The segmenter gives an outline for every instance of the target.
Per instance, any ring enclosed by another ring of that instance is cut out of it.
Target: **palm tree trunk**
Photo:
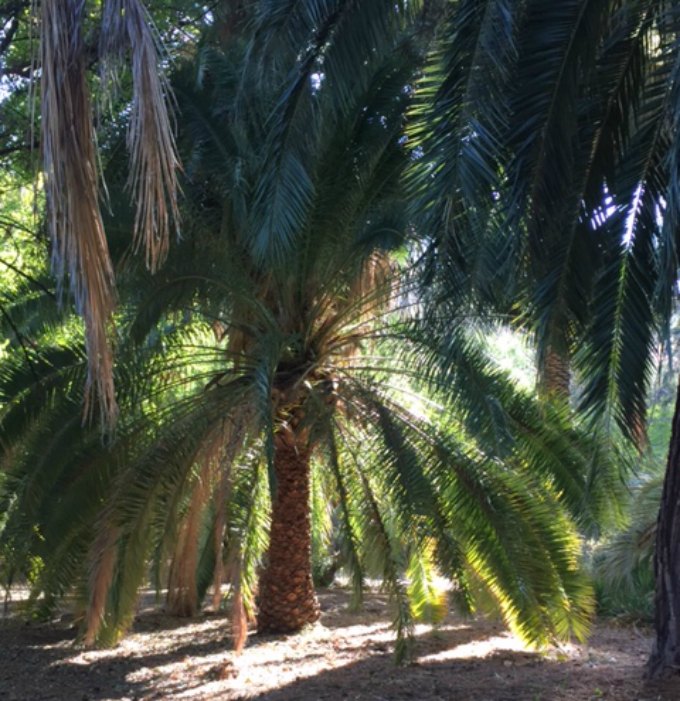
[[[568,352],[564,351],[559,351],[553,346],[549,346],[545,352],[544,361],[540,364],[538,385],[541,396],[568,402],[570,394],[570,385],[571,375],[570,360]]]
[[[274,466],[277,483],[273,506],[269,548],[266,568],[260,581],[258,625],[258,632],[281,633],[294,632],[319,619],[320,611],[313,585],[311,567],[310,488],[310,449],[306,442],[299,434],[289,429],[277,432],[274,441]]]
[[[673,421],[667,465],[660,508],[657,523],[655,559],[655,578],[656,582],[654,624],[656,637],[646,671],[648,678],[659,678],[680,672],[680,384],[679,384]]]

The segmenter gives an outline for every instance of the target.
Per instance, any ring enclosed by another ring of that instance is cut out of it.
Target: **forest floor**
[[[222,614],[205,614],[193,619],[175,620],[152,608],[141,608],[131,632],[112,650],[84,650],[74,646],[75,632],[67,617],[48,624],[29,623],[13,615],[0,616],[0,701],[146,701],[172,699],[235,701],[249,699],[273,701],[361,700],[370,701],[585,701],[605,699],[620,701],[679,701],[680,680],[650,687],[642,681],[643,666],[650,648],[649,633],[633,627],[598,622],[587,645],[569,644],[543,652],[532,652],[494,621],[462,619],[451,614],[440,627],[418,626],[414,662],[401,668],[394,665],[392,631],[385,597],[378,593],[368,594],[362,613],[348,613],[348,592],[337,588],[321,592],[323,621],[294,637],[250,636],[243,653],[237,658],[231,650],[228,619]]]

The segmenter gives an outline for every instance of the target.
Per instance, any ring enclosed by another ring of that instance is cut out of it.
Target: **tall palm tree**
[[[83,367],[81,350],[47,346],[39,355],[38,382],[17,358],[3,367],[3,504],[9,513],[1,541],[18,565],[37,557],[43,564],[34,586],[50,603],[76,583],[83,602],[87,642],[111,640],[129,623],[135,595],[151,562],[157,582],[169,582],[171,603],[177,612],[193,612],[210,582],[231,581],[237,611],[253,609],[259,587],[258,628],[263,631],[293,631],[318,617],[310,554],[313,541],[323,540],[319,524],[336,522],[344,560],[359,598],[366,573],[379,573],[393,596],[399,640],[405,641],[415,614],[438,608],[431,577],[434,566],[455,580],[457,598],[470,608],[479,597],[496,601],[507,623],[536,643],[552,635],[583,634],[591,605],[590,589],[579,572],[574,515],[593,520],[608,490],[593,491],[587,477],[596,445],[572,426],[559,408],[542,411],[487,360],[462,319],[433,319],[426,334],[412,283],[398,270],[408,262],[410,235],[401,178],[410,156],[400,137],[416,55],[411,38],[400,31],[378,52],[374,41],[328,21],[329,33],[303,43],[310,53],[260,55],[237,36],[222,48],[205,50],[198,67],[180,70],[174,82],[182,128],[178,141],[186,168],[183,239],[158,275],[150,277],[122,250],[119,370],[121,419],[116,440],[104,450],[95,431],[80,428],[72,393]],[[133,218],[118,204],[115,166],[108,177],[115,216],[107,225],[113,249]],[[360,68],[360,80],[335,80],[333,69],[347,59]],[[364,48],[363,58],[342,53],[341,30]],[[256,31],[258,48],[277,38],[262,21]],[[405,18],[391,11],[396,30]]]

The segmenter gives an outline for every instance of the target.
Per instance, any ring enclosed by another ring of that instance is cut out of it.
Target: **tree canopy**
[[[9,351],[0,356],[0,550],[5,578],[30,577],[37,606],[44,610],[75,593],[87,643],[113,641],[129,623],[137,590],[148,577],[167,591],[171,608],[182,615],[196,611],[209,586],[229,582],[238,636],[259,602],[260,630],[296,630],[319,615],[311,578],[323,565],[347,569],[358,603],[366,577],[379,575],[392,595],[402,654],[414,618],[437,617],[443,603],[433,581],[437,572],[451,579],[457,601],[467,610],[494,602],[507,623],[532,642],[586,632],[593,594],[579,567],[579,533],[593,533],[615,515],[627,459],[617,431],[643,445],[649,376],[657,343],[668,326],[676,284],[678,13],[672,2],[619,0],[445,2],[230,2],[219,8],[190,2],[171,7],[148,5],[156,27],[138,0],[43,2],[39,19],[27,3],[4,3],[0,53],[7,73],[2,109],[17,116],[5,129],[7,181],[16,191],[0,210],[10,238],[0,257],[10,276],[1,314]],[[493,362],[480,339],[501,319],[533,331],[541,372],[576,372],[578,414],[560,397],[521,390]],[[57,277],[67,281],[76,304],[59,308],[45,262],[48,247]],[[30,84],[38,26],[42,36],[41,95]],[[44,165],[39,170],[30,155],[38,132]],[[87,414],[110,428],[81,420],[83,387]],[[21,250],[21,261],[4,255],[12,244]]]

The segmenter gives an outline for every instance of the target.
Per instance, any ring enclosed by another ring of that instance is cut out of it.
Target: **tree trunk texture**
[[[565,352],[559,352],[552,346],[547,348],[543,361],[539,370],[538,388],[541,396],[561,400],[568,402],[570,395],[570,383],[571,375],[569,354]]]
[[[654,616],[655,638],[652,653],[648,662],[646,671],[648,678],[660,678],[680,673],[680,385],[679,383],[661,504],[657,521],[655,558],[655,609]]]
[[[307,624],[319,620],[320,610],[312,582],[311,561],[310,488],[310,450],[305,441],[289,429],[278,431],[274,440],[274,466],[277,483],[273,506],[269,548],[266,568],[260,580],[258,626],[258,631],[268,633],[288,633],[298,631]]]

